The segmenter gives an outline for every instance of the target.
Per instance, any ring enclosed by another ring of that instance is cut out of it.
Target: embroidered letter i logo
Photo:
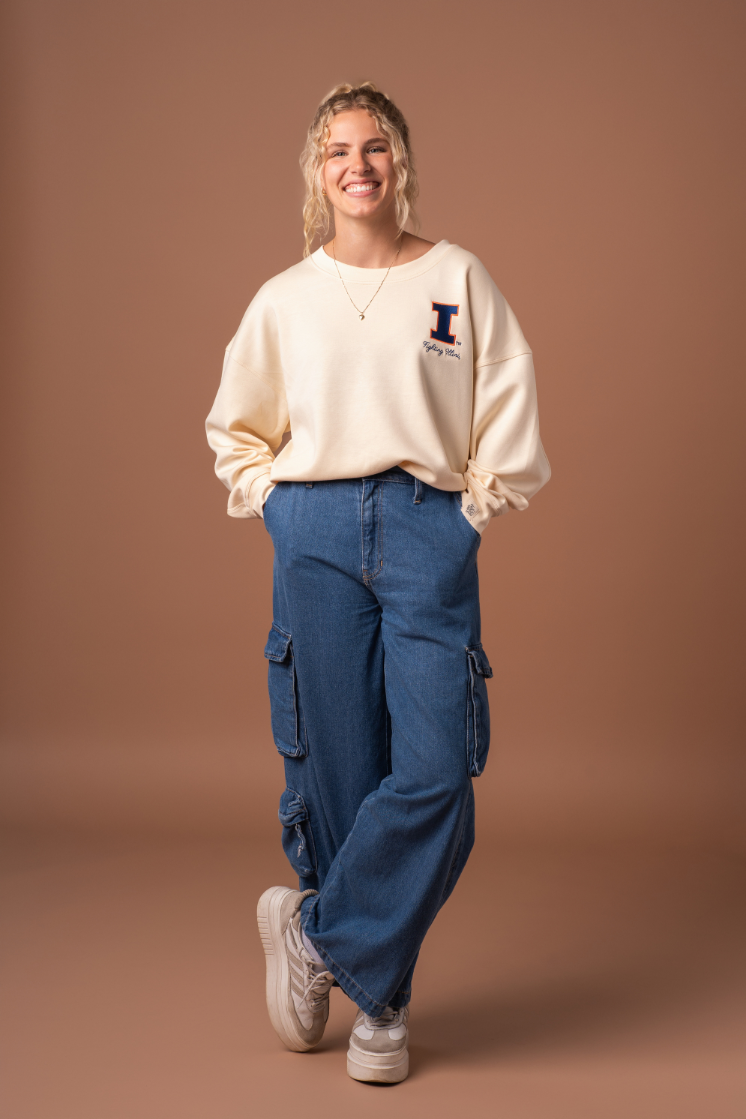
[[[455,334],[451,334],[451,318],[459,315],[459,305],[453,305],[435,302],[432,302],[432,310],[437,312],[437,325],[435,329],[431,329],[430,334],[430,338],[452,346],[456,342],[456,338]]]

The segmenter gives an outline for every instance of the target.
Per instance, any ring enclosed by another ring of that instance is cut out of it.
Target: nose
[[[356,174],[363,174],[370,169],[370,165],[367,159],[366,152],[362,149],[360,149],[355,151],[351,169]]]

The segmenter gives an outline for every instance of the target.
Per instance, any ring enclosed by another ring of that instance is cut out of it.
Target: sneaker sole
[[[303,1052],[310,1050],[317,1043],[309,1044],[298,1033],[287,1003],[290,980],[289,968],[282,930],[280,926],[280,913],[283,900],[293,891],[286,887],[271,887],[262,894],[257,905],[257,922],[266,960],[266,1002],[271,1024],[285,1046],[292,1051]]]
[[[350,1077],[359,1081],[374,1083],[398,1083],[407,1078],[409,1070],[409,1055],[406,1049],[393,1063],[390,1057],[383,1055],[364,1055],[350,1048],[347,1055],[347,1072]]]

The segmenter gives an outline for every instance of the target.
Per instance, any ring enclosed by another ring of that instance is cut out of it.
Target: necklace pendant
[[[361,321],[364,320],[365,316],[363,313],[359,313],[359,318]]]

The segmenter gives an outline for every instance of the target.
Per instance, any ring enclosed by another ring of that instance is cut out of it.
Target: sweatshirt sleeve
[[[491,518],[515,510],[526,510],[529,500],[550,478],[550,468],[540,440],[536,389],[532,353],[508,304],[480,263],[470,277],[470,306],[474,344],[474,384],[469,459],[465,476],[466,488],[462,495],[462,511],[474,528],[481,533]]]
[[[262,289],[249,307],[236,335],[226,350],[221,381],[217,396],[206,422],[207,440],[216,455],[215,472],[229,490],[228,515],[239,518],[262,517],[264,503],[274,485],[269,478],[276,451],[288,426],[288,410],[281,364],[277,325],[272,307]]]

